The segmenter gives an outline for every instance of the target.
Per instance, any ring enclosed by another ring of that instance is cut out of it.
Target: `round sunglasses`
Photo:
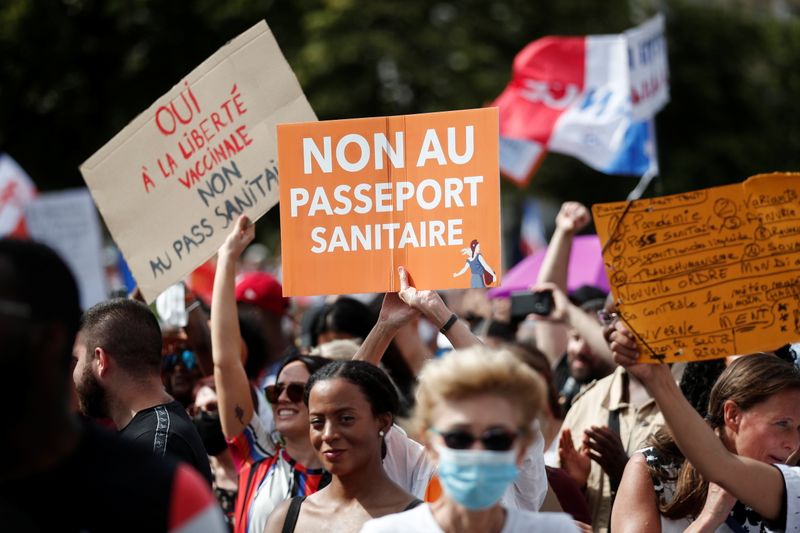
[[[288,384],[280,382],[275,384],[267,386],[264,390],[269,403],[276,404],[282,392],[285,390],[290,401],[296,403],[303,402],[305,385],[304,383],[294,382]]]
[[[449,431],[442,431],[435,428],[430,428],[430,431],[441,436],[445,444],[449,448],[459,450],[463,450],[471,448],[476,441],[480,441],[484,449],[491,451],[507,451],[512,448],[519,433],[506,430],[502,428],[491,428],[485,431],[479,436],[475,436],[467,430],[461,429],[457,429]]]

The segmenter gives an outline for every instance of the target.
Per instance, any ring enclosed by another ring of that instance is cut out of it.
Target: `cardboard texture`
[[[282,122],[313,121],[316,117],[266,23],[262,21],[228,43],[205,61],[120,132],[79,168],[114,239],[122,251],[146,300],[151,303],[162,291],[214,255],[240,213],[256,220],[277,203],[279,196],[275,126]]]
[[[281,225],[284,296],[399,291],[397,267],[405,265],[418,289],[443,289],[482,286],[484,264],[496,274],[493,284],[498,284],[501,252],[497,112],[496,108],[437,113],[321,122],[313,124],[281,124],[278,129],[281,188]],[[474,252],[470,244],[474,239],[480,243]]]
[[[742,183],[650,199],[595,205],[593,209],[597,231],[604,245],[604,262],[622,318],[637,337],[644,362],[694,361],[771,350],[800,339],[800,180],[800,174],[775,173],[755,176]]]

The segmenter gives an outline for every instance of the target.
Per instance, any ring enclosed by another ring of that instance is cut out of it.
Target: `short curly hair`
[[[452,352],[439,359],[428,362],[419,376],[419,383],[416,394],[416,406],[412,419],[416,431],[421,434],[431,426],[435,407],[445,400],[454,399],[461,399],[487,394],[499,396],[509,401],[516,409],[519,414],[520,430],[524,436],[532,437],[532,424],[541,411],[544,395],[544,385],[538,375],[508,350],[493,350],[483,346],[476,346]]]

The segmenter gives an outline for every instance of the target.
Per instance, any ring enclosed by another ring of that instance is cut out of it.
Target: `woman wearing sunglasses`
[[[194,387],[202,377],[195,353],[184,346],[179,346],[173,348],[162,357],[162,380],[168,393],[178,401],[186,408],[192,405],[194,398]]]
[[[244,347],[241,338],[234,292],[236,261],[254,237],[254,228],[246,217],[241,217],[219,251],[213,294],[211,316],[212,353],[221,425],[239,468],[239,487],[235,509],[234,525],[237,533],[262,532],[270,514],[279,503],[293,496],[311,494],[330,481],[309,440],[308,411],[303,401],[303,389],[311,374],[330,361],[316,357],[297,356],[286,360],[278,373],[276,383],[265,390],[272,408],[277,436],[270,434],[255,411],[256,399],[242,360]]]
[[[419,291],[410,284],[408,272],[402,267],[398,267],[400,292],[385,294],[378,321],[362,344],[355,358],[377,365],[394,335],[407,323],[420,314],[424,315],[431,323],[437,325],[455,349],[459,350],[482,345],[479,339],[473,335],[466,323],[458,318],[445,304],[436,292],[428,290]],[[441,494],[441,485],[437,476],[435,457],[431,457],[420,444],[408,438],[401,428],[393,427],[386,435],[388,453],[384,461],[384,468],[392,479],[412,494],[429,502],[435,501]],[[501,502],[503,506],[532,511],[539,511],[547,492],[547,479],[544,465],[543,448],[544,440],[537,426],[531,430],[533,444],[527,447],[519,475],[503,494]]]
[[[559,513],[537,513],[504,507],[499,503],[503,495],[516,479],[527,449],[534,440],[532,427],[543,400],[542,386],[537,375],[510,352],[475,347],[451,353],[438,360],[428,363],[419,377],[416,406],[413,419],[424,440],[431,461],[438,463],[438,476],[445,493],[433,504],[424,504],[405,512],[369,521],[364,525],[363,532],[439,532],[450,531],[508,533],[534,531],[578,531],[568,515]]]
[[[284,503],[273,512],[265,532],[319,531],[358,532],[369,518],[403,511],[422,503],[390,478],[384,467],[383,460],[391,453],[398,453],[399,449],[390,449],[385,437],[391,429],[400,404],[396,389],[384,371],[365,361],[335,361],[311,376],[306,387],[306,399],[309,414],[311,443],[318,454],[324,468],[332,474],[330,485],[306,498],[301,496]]]

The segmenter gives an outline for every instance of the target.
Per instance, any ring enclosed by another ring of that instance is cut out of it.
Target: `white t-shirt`
[[[774,465],[779,469],[784,479],[786,494],[786,519],[785,532],[800,532],[800,467],[795,467],[784,465]]]
[[[388,432],[385,438],[387,454],[383,461],[384,469],[390,479],[417,498],[424,500],[427,486],[436,469],[436,465],[428,458],[424,446],[408,437],[402,429],[395,425]],[[534,430],[534,443],[528,448],[516,480],[505,492],[500,502],[505,508],[539,511],[547,492],[547,482],[543,455],[544,439],[537,426]]]
[[[428,504],[422,504],[411,510],[367,521],[361,529],[361,533],[405,533],[411,531],[418,533],[443,533],[442,529],[436,521]],[[563,513],[544,513],[525,511],[517,509],[507,509],[506,520],[500,533],[528,533],[532,531],[546,533],[574,533],[578,531],[577,527],[569,516]]]

